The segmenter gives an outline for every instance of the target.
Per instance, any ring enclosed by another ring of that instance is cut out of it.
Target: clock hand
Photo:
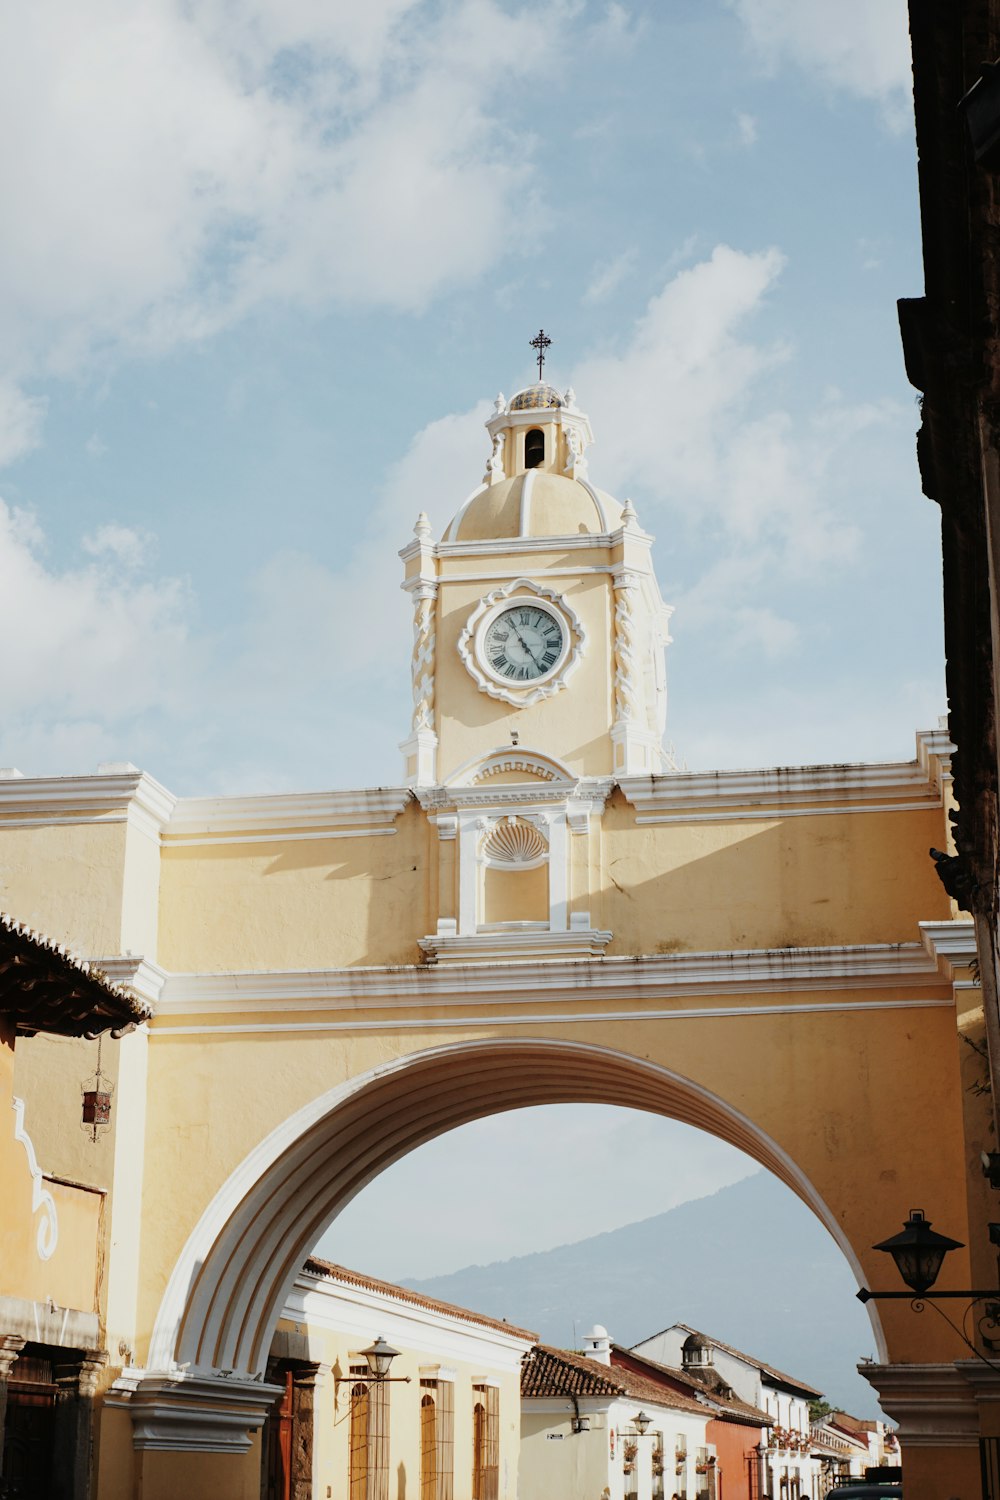
[[[513,620],[511,622],[511,628],[517,639],[536,666],[540,665],[538,658],[531,649],[527,642],[521,634]]]

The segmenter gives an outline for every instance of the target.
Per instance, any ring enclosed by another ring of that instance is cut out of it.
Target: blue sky
[[[505,0],[87,0],[47,0],[0,16],[0,93],[8,118],[0,181],[7,212],[0,250],[0,632],[0,763],[28,774],[87,773],[104,760],[132,760],[181,795],[397,783],[399,741],[408,733],[410,621],[396,554],[423,509],[439,532],[481,477],[489,446],[481,424],[494,398],[532,379],[530,337],[543,325],[554,340],[547,375],[574,388],[596,431],[590,477],[638,507],[674,617],[668,738],[689,768],[912,757],[914,732],[944,713],[937,509],[920,494],[915,458],[916,402],[903,373],[894,301],[922,290],[904,0]],[[668,1124],[574,1114],[561,1138],[620,1162],[618,1203],[642,1205],[588,1229],[653,1213],[748,1170]],[[390,1272],[420,1274],[527,1248],[462,1199],[462,1217],[483,1227],[457,1257],[439,1240]],[[540,1190],[532,1224],[535,1248],[565,1240],[572,1215],[556,1194]],[[515,1161],[518,1135],[496,1120],[477,1127],[481,1164]],[[374,1229],[349,1241],[354,1259],[376,1255],[381,1235]]]
[[[596,429],[591,476],[634,504],[657,538],[656,563],[674,614],[668,737],[690,768],[911,756],[914,732],[944,712],[936,509],[920,496],[914,454],[915,400],[902,371],[894,299],[921,290],[904,3],[825,5],[818,0],[672,0],[662,3],[371,0],[362,8],[331,0],[208,0],[194,9],[171,0],[56,0],[5,15],[4,94],[19,147],[0,167],[11,217],[0,246],[0,333],[9,355],[0,385],[0,626],[17,647],[0,665],[5,704],[0,761],[28,773],[84,773],[104,760],[133,760],[180,794],[396,782],[408,719],[409,619],[396,556],[421,508],[440,529],[481,476],[488,445],[480,422],[493,396],[531,379],[530,336],[543,324],[552,336],[551,378],[574,386]]]

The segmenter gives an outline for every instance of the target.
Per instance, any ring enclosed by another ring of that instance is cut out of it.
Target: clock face
[[[556,669],[564,655],[567,639],[565,627],[555,612],[530,599],[510,605],[494,616],[482,635],[481,658],[492,676],[506,684],[530,683],[546,677]]]

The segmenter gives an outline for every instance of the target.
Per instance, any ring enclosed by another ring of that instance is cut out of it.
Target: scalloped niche
[[[491,822],[484,831],[480,844],[479,857],[481,869],[479,925],[485,929],[547,927],[549,920],[549,849],[544,830],[532,821],[519,817],[505,817]]]

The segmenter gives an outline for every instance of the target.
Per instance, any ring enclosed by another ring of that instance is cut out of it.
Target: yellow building
[[[61,948],[9,918],[0,916],[0,1104],[8,1124],[0,1136],[0,1493],[5,1496],[85,1496],[89,1491],[94,1395],[108,1354],[104,1338],[110,1175],[95,1161],[81,1181],[42,1171],[25,1118],[25,1100],[17,1095],[14,1048],[37,1036],[43,1056],[75,1051],[71,1038],[121,1037],[149,1016],[146,1008]],[[98,1071],[81,1091],[79,1077],[66,1084],[79,1122],[95,1140],[111,1100]],[[49,1086],[59,1087],[58,1071],[54,1067]]]
[[[111,1179],[105,1333],[107,1406],[94,1449],[97,1497],[258,1500],[262,1461],[260,1429],[283,1390],[265,1377],[275,1331],[307,1255],[343,1205],[390,1163],[442,1131],[502,1109],[562,1101],[615,1102],[678,1117],[734,1143],[778,1175],[825,1223],[864,1286],[885,1284],[884,1258],[872,1249],[917,1204],[960,1241],[981,1209],[964,1164],[990,1144],[984,1100],[970,1088],[983,1016],[969,969],[973,936],[937,880],[926,849],[947,847],[951,746],[941,730],[920,734],[912,762],[715,773],[680,773],[662,752],[668,619],[639,517],[589,479],[590,424],[572,396],[539,383],[495,405],[484,478],[437,541],[423,516],[401,557],[414,609],[413,690],[400,784],[389,788],[225,798],[179,798],[128,765],[81,777],[0,779],[0,851],[8,910],[89,956],[157,1011],[149,1025],[104,1052],[117,1103],[108,1135],[88,1145],[54,1078],[82,1072],[83,1057],[54,1061],[40,1041],[18,1047],[15,1082],[45,1170],[80,1181],[106,1169]],[[869,1304],[879,1364],[867,1371],[902,1430],[910,1500],[978,1494],[980,1412],[990,1403],[948,1325],[890,1301]],[[975,1286],[978,1250],[951,1256],[941,1285]]]

